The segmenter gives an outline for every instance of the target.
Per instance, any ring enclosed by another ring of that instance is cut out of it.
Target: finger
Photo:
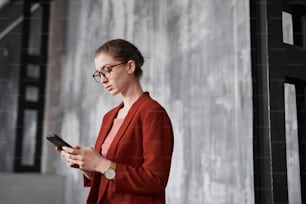
[[[68,159],[67,163],[70,167],[75,168],[79,168],[79,161]]]
[[[63,158],[67,161],[69,160],[74,161],[75,158],[72,158],[70,157],[75,155],[68,153],[64,151],[61,151],[61,154]]]
[[[71,162],[71,163],[75,163],[82,160],[81,156],[79,155],[71,154],[67,152],[63,151],[61,153],[65,160]]]
[[[73,164],[76,164],[78,161],[70,158],[68,157],[65,158],[67,164],[70,166]]]
[[[72,164],[71,167],[74,168],[79,168],[79,165],[77,164]]]
[[[67,152],[71,154],[79,154],[80,152],[80,150],[78,149],[68,147],[64,146],[63,145],[62,149]]]
[[[66,164],[70,167],[75,168],[79,168],[79,165],[73,162],[69,161],[67,161]]]
[[[78,155],[70,154],[69,153],[68,158],[74,161],[79,161],[80,160],[80,156]]]
[[[65,158],[69,156],[69,153],[65,152],[66,151],[61,151],[61,155]]]
[[[63,146],[62,149],[66,152],[67,152],[71,153],[73,150],[74,149],[66,146]]]
[[[66,153],[63,151],[60,152],[62,157],[66,157],[65,156]]]

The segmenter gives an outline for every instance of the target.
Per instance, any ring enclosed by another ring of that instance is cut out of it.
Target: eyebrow
[[[101,71],[104,67],[111,66],[111,64],[105,64],[105,65],[99,68],[98,69],[99,72],[101,72]]]

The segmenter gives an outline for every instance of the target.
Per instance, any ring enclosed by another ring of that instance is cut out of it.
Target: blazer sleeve
[[[115,190],[118,192],[139,193],[144,194],[158,194],[164,192],[168,179],[170,170],[174,139],[173,138],[173,132],[171,122],[165,110],[161,106],[157,106],[148,111],[147,111],[143,118],[142,128],[143,140],[143,162],[141,166],[137,167],[121,164],[117,164],[116,171],[116,178],[110,182],[114,182]]]

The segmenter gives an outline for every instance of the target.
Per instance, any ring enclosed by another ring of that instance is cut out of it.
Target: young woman
[[[61,153],[69,166],[78,168],[84,173],[84,185],[91,188],[88,196],[87,203],[101,203],[106,204],[110,203],[133,204],[161,204],[165,203],[165,191],[170,169],[173,146],[173,132],[170,120],[164,108],[157,102],[151,98],[148,92],[144,92],[140,83],[140,78],[142,74],[142,66],[144,62],[143,56],[135,46],[126,40],[120,39],[116,39],[107,42],[97,49],[95,53],[95,66],[96,70],[93,76],[96,82],[101,83],[108,92],[112,95],[121,94],[123,102],[105,114],[102,123],[101,128],[96,141],[95,147],[77,147],[73,148],[63,147]]]

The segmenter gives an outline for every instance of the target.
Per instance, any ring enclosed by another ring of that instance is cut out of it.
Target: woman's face
[[[126,92],[130,82],[131,82],[133,73],[131,74],[129,70],[130,64],[129,62],[121,64],[123,62],[114,59],[110,54],[102,53],[100,55],[96,56],[94,61],[95,65],[96,71],[101,72],[104,70],[108,70],[110,71],[105,73],[106,77],[101,76],[101,82],[105,88],[110,94],[115,95],[119,93],[124,93]]]

